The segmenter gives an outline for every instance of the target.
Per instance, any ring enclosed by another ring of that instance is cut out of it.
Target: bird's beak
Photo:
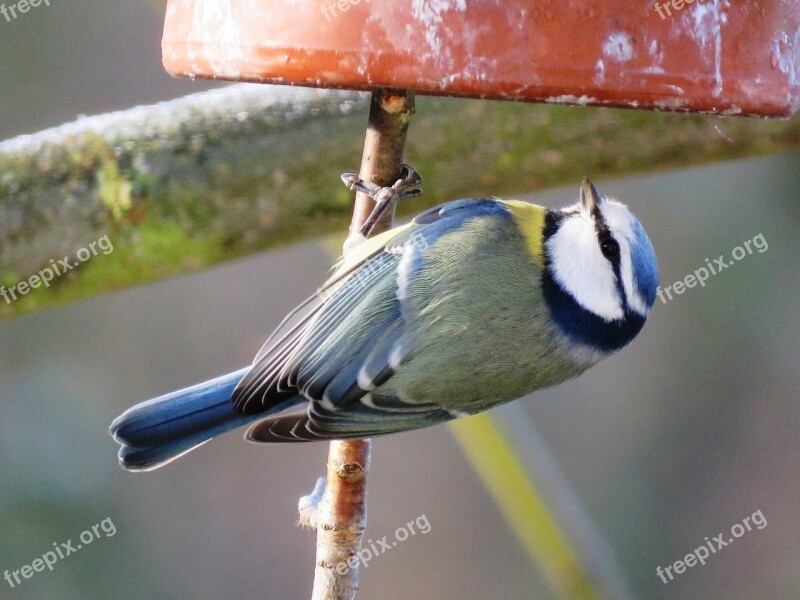
[[[580,201],[583,208],[590,213],[594,212],[601,206],[604,201],[602,197],[588,178],[584,178],[580,193]]]

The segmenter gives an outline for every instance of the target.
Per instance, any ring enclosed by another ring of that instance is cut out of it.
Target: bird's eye
[[[619,255],[620,250],[618,242],[614,238],[609,236],[601,240],[601,250],[603,254],[607,259],[611,260],[615,258]]]

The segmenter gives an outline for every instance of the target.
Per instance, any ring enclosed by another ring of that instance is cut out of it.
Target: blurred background
[[[800,317],[795,305],[800,293],[800,152],[783,153],[613,179],[585,167],[603,192],[626,201],[645,225],[659,256],[662,287],[675,282],[761,233],[769,245],[665,304],[658,300],[646,328],[631,347],[577,379],[495,411],[525,410],[617,559],[635,597],[662,599],[706,598],[791,600],[800,597],[800,444],[797,433],[800,422]],[[117,467],[115,443],[105,433],[110,420],[133,403],[246,365],[284,313],[315,289],[332,263],[334,242],[329,237],[287,246],[189,274],[0,322],[0,524],[0,571],[15,570],[109,517],[117,529],[14,588],[0,580],[0,598],[294,598],[311,596],[315,536],[296,527],[296,502],[324,471],[326,445],[255,446],[230,433],[154,474],[130,474]],[[445,426],[375,440],[370,486],[368,539],[376,540],[424,514],[432,527],[373,559],[362,572],[360,598],[550,598],[539,574]],[[184,95],[219,84],[173,80],[163,72],[159,56],[163,6],[159,1],[108,5],[91,0],[77,4],[42,5],[9,24],[0,18],[0,139],[44,129],[74,118]],[[767,522],[665,585],[655,573],[760,509]],[[544,205],[561,206],[576,200],[576,184],[535,193],[520,185],[516,195]],[[758,142],[730,137],[731,146]],[[412,125],[410,139],[426,134]],[[439,177],[460,178],[457,168]],[[413,144],[406,159],[415,165]]]

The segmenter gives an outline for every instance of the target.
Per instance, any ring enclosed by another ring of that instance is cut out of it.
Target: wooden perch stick
[[[367,440],[332,441],[329,449],[325,490],[316,513],[309,524],[317,527],[317,546],[315,576],[312,600],[352,600],[358,587],[358,555],[366,525],[367,478],[371,453],[371,441]],[[400,171],[409,120],[414,111],[414,94],[409,91],[378,89],[372,93],[369,119],[359,176],[365,181],[388,187],[394,183]],[[369,196],[359,192],[356,197],[350,232],[355,235],[376,204]],[[372,233],[378,233],[391,227],[395,206],[389,206]],[[301,520],[305,520],[303,513],[301,500]]]
[[[376,90],[371,97],[369,118],[359,175],[362,180],[384,186],[391,186],[396,180],[400,171],[409,122],[415,110],[415,100],[413,91]],[[375,207],[375,202],[368,195],[358,192],[356,198],[350,230],[352,234],[360,228]],[[391,228],[396,207],[392,206],[385,211],[372,232],[379,233]]]

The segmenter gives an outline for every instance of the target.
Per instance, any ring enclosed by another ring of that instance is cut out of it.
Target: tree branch
[[[301,500],[301,519],[317,527],[317,546],[315,576],[312,600],[352,600],[358,587],[358,556],[366,524],[367,479],[371,453],[371,441],[367,440],[331,441],[329,451],[325,491],[313,520],[303,513]],[[372,93],[368,126],[360,172],[360,179],[383,186],[392,186],[400,172],[409,119],[414,113],[414,93],[405,91],[378,89]],[[357,235],[359,229],[371,212],[375,204],[371,197],[359,192],[356,198],[350,230],[352,235]],[[395,207],[390,205],[377,223],[373,234],[391,227]]]
[[[0,300],[0,319],[87,296],[202,268],[221,261],[333,231],[339,231],[352,217],[352,196],[334,183],[334,175],[348,169],[347,158],[363,150],[363,109],[368,106],[369,96],[350,92],[240,84],[163,103],[79,120],[47,131],[0,142],[0,285],[11,286],[108,233],[115,251],[10,304]],[[602,173],[605,177],[800,147],[800,119],[778,121],[536,105],[425,97],[421,126],[426,136],[408,144],[413,163],[433,185],[422,199],[406,199],[399,210],[408,215],[435,204],[461,197],[506,196],[579,181],[585,174]]]
[[[172,223],[189,236],[215,238],[233,249],[243,250],[261,235],[281,236],[275,224],[292,221],[304,228],[307,219],[303,214],[314,201],[313,185],[304,172],[294,172],[291,166],[304,165],[303,152],[310,136],[316,143],[321,137],[314,124],[348,116],[354,133],[360,108],[367,106],[367,96],[355,93],[241,84],[166,102],[78,120],[40,133],[0,142],[0,280],[4,272],[19,278],[35,273],[53,258],[61,258],[113,229],[118,239],[146,225]],[[316,152],[311,159],[330,176]],[[301,214],[290,220],[287,207]]]

